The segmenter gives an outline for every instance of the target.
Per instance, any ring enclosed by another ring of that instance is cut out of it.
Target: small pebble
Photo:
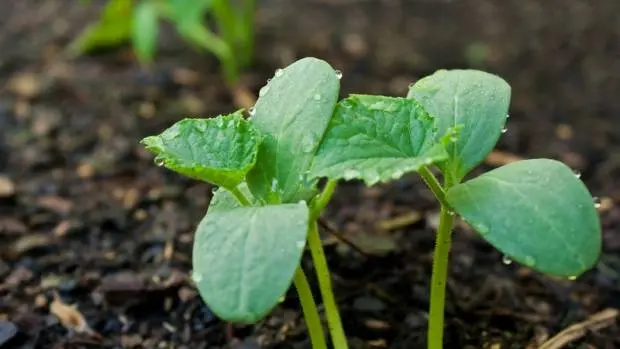
[[[12,196],[15,192],[15,185],[13,181],[9,178],[3,175],[0,175],[0,198]]]

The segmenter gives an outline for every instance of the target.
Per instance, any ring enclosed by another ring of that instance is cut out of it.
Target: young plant
[[[445,287],[453,221],[457,213],[484,238],[510,258],[539,271],[572,279],[590,268],[599,257],[601,240],[600,223],[589,192],[568,167],[556,161],[545,159],[527,160],[507,165],[464,182],[465,177],[493,148],[504,128],[510,97],[509,85],[497,76],[474,70],[440,71],[412,85],[408,98],[362,95],[352,95],[337,103],[340,75],[325,62],[312,58],[305,58],[276,73],[273,79],[263,88],[250,120],[243,120],[241,111],[211,119],[188,119],[178,122],[160,135],[144,138],[143,143],[156,154],[156,163],[191,177],[218,185],[207,214],[198,226],[194,243],[193,277],[203,298],[217,315],[228,321],[250,323],[259,320],[271,310],[293,282],[298,292],[314,348],[327,348],[316,305],[299,262],[305,246],[309,246],[318,279],[333,346],[338,349],[348,348],[332,291],[330,277],[315,221],[332,197],[338,179],[361,179],[369,186],[399,178],[410,171],[418,172],[442,205],[433,268],[428,339],[428,349],[442,349]],[[321,193],[316,188],[318,178],[329,178]],[[435,165],[444,176],[442,185],[431,170]]]
[[[173,24],[178,34],[191,45],[212,53],[220,60],[224,76],[228,83],[234,83],[238,80],[241,71],[252,62],[254,41],[253,20],[255,8],[255,0],[230,1],[226,0],[139,0],[109,0],[104,9],[98,22],[86,29],[71,45],[70,50],[77,54],[120,45],[129,41],[133,42],[135,55],[142,64],[150,64],[155,54],[159,30],[159,21],[164,20]],[[206,22],[208,15],[215,21],[218,30],[218,34],[210,30]]]

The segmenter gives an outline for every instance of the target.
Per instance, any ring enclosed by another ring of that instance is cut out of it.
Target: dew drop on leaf
[[[525,265],[531,268],[532,266],[533,268],[536,264],[536,261],[534,257],[530,256],[526,256],[524,262]]]
[[[160,157],[156,158],[154,160],[156,166],[161,167],[165,165],[165,159]]]
[[[581,173],[577,171],[575,171],[573,172],[576,178],[580,178],[581,177]]]
[[[194,271],[192,271],[191,277],[194,282],[196,283],[200,283],[202,281],[203,277],[201,273]]]
[[[510,115],[508,114],[506,114],[506,119],[510,118]]]
[[[352,179],[358,176],[359,175],[359,171],[351,168],[344,171],[344,178],[347,179]]]
[[[600,208],[601,206],[600,198],[598,197],[594,197],[592,198],[593,200],[595,209],[596,208]]]
[[[313,151],[315,147],[316,139],[316,138],[313,133],[307,133],[303,138],[301,144],[302,149],[301,147],[302,152],[307,153],[309,153]]]
[[[455,212],[451,210],[448,210],[447,213],[449,216],[454,216],[455,214]]]
[[[335,70],[336,76],[339,79],[341,79],[343,75],[343,73],[339,70]]]
[[[255,107],[251,107],[248,111],[248,112],[250,116],[254,116],[256,112],[256,108]]]
[[[271,183],[271,192],[276,192],[278,188],[278,184],[279,184],[277,179],[275,178],[274,178]]]
[[[266,86],[262,87],[259,91],[259,97],[261,97],[265,95],[266,95],[266,94],[269,90],[269,86]]]
[[[472,227],[480,234],[483,235],[483,236],[488,234],[489,232],[489,227],[482,223],[478,222],[476,223],[472,223]]]
[[[569,276],[568,279],[572,281],[576,280],[577,278],[577,276]]]
[[[507,256],[505,254],[502,258],[502,262],[504,265],[508,265],[512,264],[512,260]]]
[[[503,128],[501,131],[502,135],[503,134],[507,132],[507,128]]]
[[[320,101],[321,99],[321,95],[317,93],[317,94],[314,95],[313,98],[315,101]]]
[[[281,77],[284,73],[283,69],[280,68],[276,70],[274,76],[277,77]]]

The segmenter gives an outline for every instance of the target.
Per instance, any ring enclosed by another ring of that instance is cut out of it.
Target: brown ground
[[[0,348],[220,348],[229,340],[224,323],[218,322],[199,298],[188,279],[193,229],[207,207],[211,188],[152,165],[152,158],[136,143],[142,137],[159,131],[186,115],[213,115],[234,110],[212,58],[193,52],[168,34],[153,72],[139,70],[127,49],[95,57],[68,60],[62,56],[62,48],[93,16],[93,10],[69,0],[0,1],[0,315]],[[255,93],[275,69],[306,55],[321,57],[344,72],[342,95],[353,92],[405,95],[408,83],[439,68],[476,67],[498,73],[511,83],[514,94],[508,133],[500,140],[499,149],[521,156],[557,158],[579,171],[595,196],[603,197],[604,253],[598,266],[575,282],[552,279],[516,265],[502,265],[500,254],[463,226],[455,231],[447,309],[446,348],[532,348],[563,329],[606,308],[620,308],[620,205],[620,131],[620,3],[616,0],[583,1],[409,0],[264,0],[259,8],[257,62],[243,80]],[[366,189],[355,183],[342,184],[327,216],[332,225],[359,243],[383,247],[364,257],[335,242],[327,248],[347,333],[354,348],[424,348],[436,204],[418,179],[413,175],[389,185]],[[287,300],[265,320],[255,326],[234,327],[234,343],[243,347],[308,348],[308,341],[293,292]],[[68,332],[48,310],[55,290],[67,304],[75,304],[102,340]],[[570,344],[569,348],[620,348],[620,327],[615,322]],[[408,224],[385,230],[380,226],[404,214]]]

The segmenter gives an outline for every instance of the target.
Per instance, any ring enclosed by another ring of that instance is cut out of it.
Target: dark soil
[[[188,277],[194,226],[205,213],[212,188],[153,165],[152,159],[137,142],[187,115],[214,115],[235,109],[218,73],[217,62],[182,45],[173,34],[165,35],[155,68],[147,73],[136,65],[128,48],[94,57],[65,59],[63,49],[78,30],[94,18],[94,10],[70,0],[0,1],[0,348],[218,348],[230,345],[242,347],[307,348],[309,344],[294,292],[267,318],[254,326],[229,327],[218,321],[199,298]],[[455,232],[447,302],[446,348],[534,348],[566,327],[607,308],[620,308],[620,157],[620,2],[616,0],[583,1],[339,0],[261,1],[257,27],[259,39],[256,62],[243,81],[255,93],[275,69],[306,55],[318,56],[344,72],[342,91],[404,95],[409,83],[439,68],[474,67],[501,74],[514,88],[508,130],[499,143],[500,150],[522,157],[548,157],[562,160],[579,172],[595,196],[601,197],[601,215],[604,228],[604,251],[599,265],[576,281],[552,279],[515,264],[504,265],[500,254],[461,224]],[[353,348],[424,348],[433,237],[437,208],[429,193],[414,175],[391,184],[366,189],[356,183],[342,183],[326,217],[331,225],[359,244],[376,247],[364,256],[328,237],[328,256],[345,325]],[[67,304],[74,304],[100,338],[69,332],[48,310],[55,293]],[[566,348],[620,348],[620,327],[614,322],[599,331],[590,331]],[[400,216],[406,223],[385,228]]]

